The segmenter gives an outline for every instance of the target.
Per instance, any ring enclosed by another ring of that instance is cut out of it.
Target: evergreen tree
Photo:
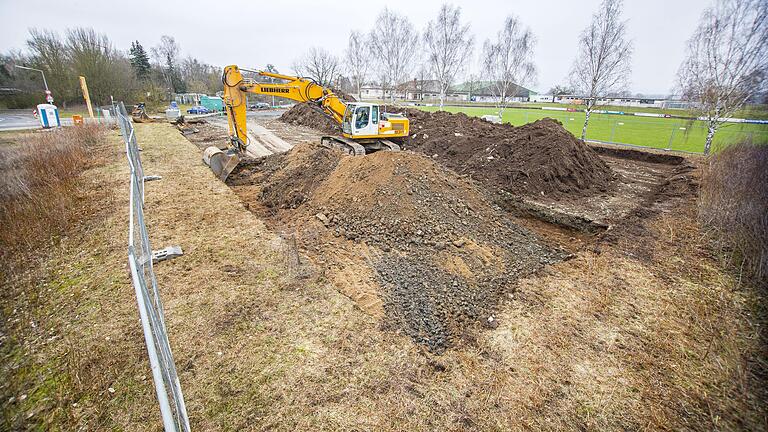
[[[148,55],[138,40],[134,42],[132,42],[129,54],[130,63],[137,77],[141,80],[147,80],[150,76],[150,68],[151,68]]]

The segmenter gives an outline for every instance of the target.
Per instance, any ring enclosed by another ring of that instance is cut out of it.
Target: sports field
[[[702,153],[707,132],[704,122],[679,119],[631,116],[627,115],[592,114],[587,133],[587,139],[649,147]],[[580,136],[584,120],[584,112],[566,112],[550,110],[509,108],[504,110],[503,121],[517,126],[546,117],[559,119],[567,129],[575,135]],[[727,123],[716,133],[713,147],[716,149],[726,145],[746,139],[750,139],[754,142],[768,144],[768,125]],[[470,116],[497,115],[497,109],[488,107],[445,107],[446,112],[463,112]],[[427,111],[436,111],[438,107],[418,107]]]

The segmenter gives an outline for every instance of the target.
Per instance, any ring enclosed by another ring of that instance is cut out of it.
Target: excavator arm
[[[242,150],[248,145],[246,121],[247,101],[247,93],[277,96],[301,102],[314,102],[319,106],[337,122],[341,125],[347,105],[329,89],[322,86],[310,79],[261,71],[252,71],[261,76],[273,78],[285,81],[280,83],[262,83],[243,77],[241,69],[234,65],[225,66],[222,78],[224,89],[224,102],[228,115],[228,119],[230,139],[235,147]]]

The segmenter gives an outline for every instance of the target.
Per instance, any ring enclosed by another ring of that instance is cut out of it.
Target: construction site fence
[[[130,170],[130,200],[128,246],[128,259],[151,369],[165,431],[189,431],[190,428],[184,400],[167,334],[164,312],[157,282],[153,267],[153,254],[145,222],[144,207],[145,188],[144,184],[147,179],[143,169],[136,135],[131,118],[128,114],[123,102],[113,104],[111,114],[115,117],[126,146],[126,153]]]

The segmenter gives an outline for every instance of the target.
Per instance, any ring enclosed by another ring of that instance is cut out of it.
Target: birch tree
[[[688,55],[680,67],[678,74],[678,85],[684,99],[695,103],[708,127],[704,150],[709,155],[715,134],[726,118],[730,117],[748,101],[765,89],[768,67],[768,3],[764,0],[718,0],[714,6],[704,11],[698,26],[688,43]]]
[[[292,66],[297,75],[306,76],[313,79],[319,84],[323,86],[333,86],[340,72],[340,63],[338,58],[324,49],[316,47],[312,47]]]
[[[621,20],[622,0],[603,0],[597,13],[593,15],[590,25],[581,33],[578,43],[578,52],[571,71],[571,82],[574,88],[584,96],[585,110],[585,120],[582,131],[581,140],[585,139],[591,113],[598,103],[599,99],[622,90],[626,87],[631,70],[632,41],[626,39],[626,22]]]
[[[394,92],[398,83],[405,81],[412,70],[415,56],[418,51],[418,35],[409,19],[405,16],[396,13],[385,7],[378,16],[370,37],[372,49],[375,54],[379,80],[383,88],[390,91],[390,101],[394,104]]]
[[[486,40],[483,47],[482,61],[484,74],[491,81],[490,90],[498,102],[499,116],[503,118],[504,107],[509,97],[514,97],[521,85],[534,79],[536,75],[536,68],[533,62],[533,52],[536,42],[533,33],[514,16],[508,16],[501,31],[499,31],[495,41]]]
[[[423,36],[424,47],[427,55],[427,66],[431,76],[438,82],[439,90],[439,110],[443,109],[446,94],[451,85],[455,82],[456,76],[464,70],[472,53],[473,43],[473,38],[470,34],[470,25],[461,23],[461,8],[443,4],[436,20],[429,22]]]
[[[358,100],[361,100],[361,91],[367,77],[370,65],[371,53],[369,41],[364,34],[358,31],[352,31],[349,37],[348,46],[345,52],[345,61],[351,78],[357,92]]]

